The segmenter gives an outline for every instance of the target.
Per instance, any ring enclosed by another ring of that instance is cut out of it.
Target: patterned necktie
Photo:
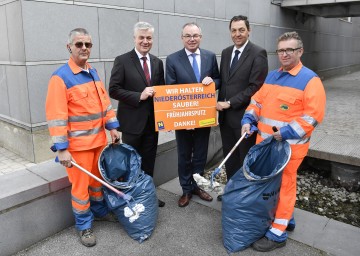
[[[239,50],[235,50],[235,54],[232,60],[230,68],[230,73],[232,72],[237,63],[239,59],[239,57],[238,57],[240,53],[240,52]]]
[[[197,81],[199,84],[200,80],[200,74],[198,65],[196,59],[196,53],[192,53],[191,55],[193,59],[192,67]]]
[[[151,84],[150,74],[149,71],[147,63],[147,57],[143,57],[141,58],[143,61],[143,68],[147,83],[147,86],[150,86]]]

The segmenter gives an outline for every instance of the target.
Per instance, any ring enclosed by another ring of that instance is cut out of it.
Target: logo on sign
[[[160,122],[157,122],[158,129],[160,130],[165,129],[165,127],[163,121],[158,121]]]

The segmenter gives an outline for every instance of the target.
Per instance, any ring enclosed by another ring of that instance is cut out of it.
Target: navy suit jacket
[[[186,53],[185,48],[168,56],[166,60],[166,84],[184,84],[197,83],[197,82],[192,66]],[[220,85],[220,78],[218,66],[215,54],[209,51],[200,48],[201,67],[200,68],[201,75],[200,76],[200,82],[207,76],[211,77],[215,83],[217,89]]]

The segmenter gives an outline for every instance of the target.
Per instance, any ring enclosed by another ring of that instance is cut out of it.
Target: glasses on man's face
[[[297,48],[292,48],[280,49],[276,50],[276,53],[279,55],[283,55],[285,53],[289,55],[292,54],[297,50],[301,49],[303,47],[299,47]]]
[[[78,48],[83,48],[84,44],[86,48],[92,48],[93,44],[90,42],[84,42],[86,43],[81,42],[78,42],[74,43],[75,47]]]
[[[188,34],[181,36],[187,40],[191,40],[192,38],[197,40],[197,39],[201,38],[201,35],[197,34],[191,35]]]

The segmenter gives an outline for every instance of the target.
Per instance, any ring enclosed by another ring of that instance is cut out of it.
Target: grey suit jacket
[[[230,101],[231,105],[229,109],[219,112],[219,122],[221,125],[224,121],[233,128],[241,128],[241,120],[245,110],[249,103],[251,98],[260,88],[263,84],[268,72],[268,67],[267,54],[266,50],[256,45],[249,41],[241,54],[240,58],[234,69],[231,73],[229,72],[232,52],[234,45],[230,46],[222,51],[220,67],[221,83],[219,90],[218,101]],[[227,118],[223,118],[225,114]]]
[[[168,56],[166,60],[166,84],[182,84],[197,83],[197,81],[190,62],[184,48]],[[218,66],[215,54],[209,51],[202,49],[200,49],[201,66],[200,71],[200,81],[207,76],[211,77],[215,81],[216,87],[220,87],[220,78]]]
[[[150,118],[154,119],[154,113],[153,100],[150,96],[146,101],[139,101],[141,93],[147,86],[145,75],[139,59],[134,49],[132,51],[116,57],[111,74],[109,92],[110,97],[119,101],[118,105],[117,116],[120,123],[120,130],[132,134],[139,134],[143,131],[149,117]],[[160,85],[164,85],[164,75],[163,62],[158,58],[150,54],[151,76],[151,86]]]

